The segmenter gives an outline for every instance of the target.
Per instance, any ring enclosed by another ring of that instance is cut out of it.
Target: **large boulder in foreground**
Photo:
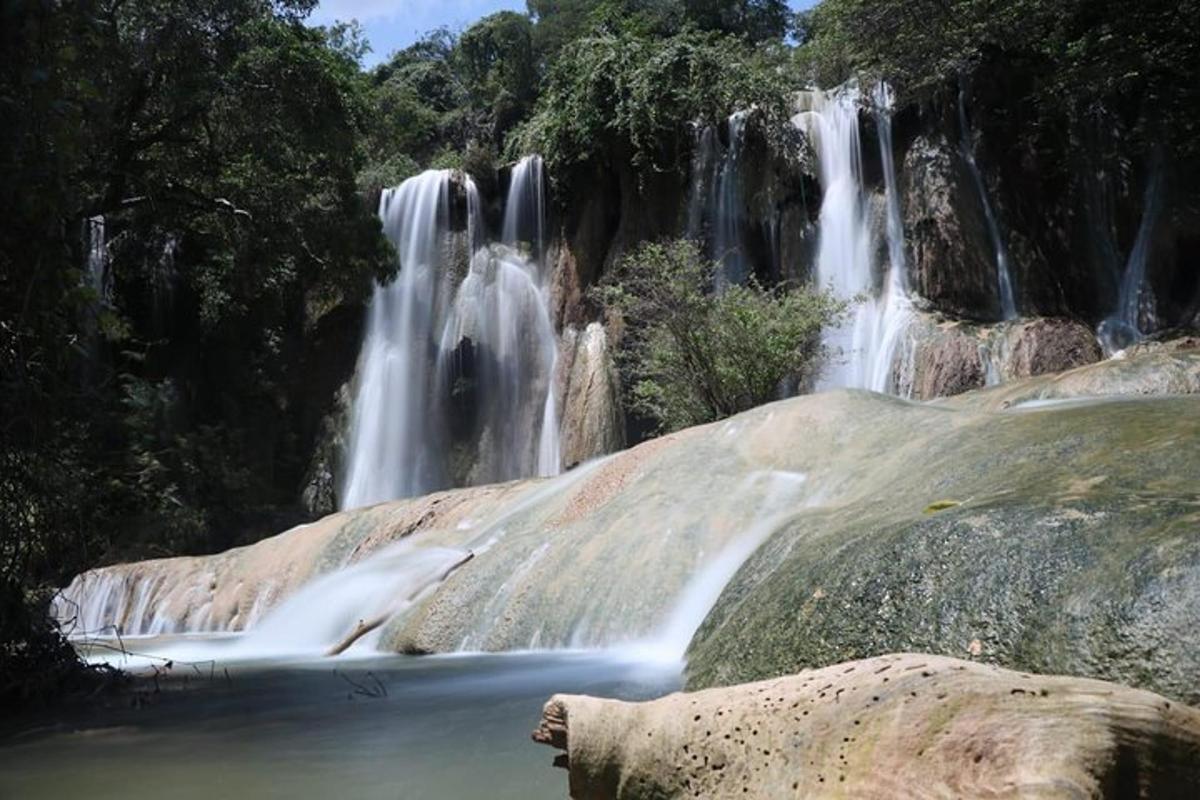
[[[570,797],[582,800],[703,797],[708,798],[844,797],[853,798],[1193,798],[1200,792],[1200,712],[1148,692],[1087,679],[1033,675],[937,656],[904,654],[883,656],[765,681],[635,703],[559,694],[548,702],[534,739],[567,752],[555,762],[569,770]]]

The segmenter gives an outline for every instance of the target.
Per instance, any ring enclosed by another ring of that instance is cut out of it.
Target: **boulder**
[[[996,411],[1029,405],[1119,396],[1150,397],[1169,395],[1190,395],[1200,393],[1200,348],[1189,344],[1189,338],[1175,342],[1147,343],[1109,359],[1056,374],[1046,375],[994,387],[968,395],[943,401],[946,406]]]
[[[1087,679],[1033,675],[936,656],[904,654],[882,656],[765,681],[635,703],[559,694],[548,701],[533,739],[566,752],[554,763],[569,770],[570,797],[583,800],[702,797],[706,798],[785,797],[924,798],[965,797],[1026,798],[1075,798],[1194,797],[1200,790],[1200,712],[1151,693]]]
[[[1200,613],[1200,510],[1193,480],[1200,466],[1200,396],[1019,405],[1000,412],[986,391],[934,406],[882,405],[861,395],[793,418],[809,445],[824,453],[823,473],[838,480],[836,489],[826,484],[819,505],[795,514],[742,566],[696,634],[688,653],[689,686],[698,687],[735,683],[887,652],[920,651],[959,656],[969,654],[993,663],[1042,672],[1087,675],[1145,687],[1191,702],[1200,702],[1200,651],[1190,645]],[[836,445],[816,443],[821,428],[840,431]],[[795,440],[777,425],[771,436]]]
[[[986,325],[947,320],[931,314],[918,314],[909,329],[912,353],[905,362],[911,364],[911,374],[901,375],[900,384],[908,396],[922,400],[953,396],[989,385],[1064,371],[1100,361],[1102,353],[1094,332],[1080,321],[1063,318],[1031,318]]]
[[[907,395],[915,399],[925,400],[956,395],[985,386],[987,382],[987,369],[979,338],[970,326],[954,322],[936,322],[931,319],[913,325],[910,330],[914,333],[913,355],[909,361],[912,365],[912,374],[901,378],[901,385]]]
[[[1007,341],[1004,350],[1008,355],[1003,374],[1010,379],[1019,379],[1060,372],[1100,361],[1102,352],[1094,332],[1081,322],[1062,318],[1039,318],[1031,320],[1023,320],[1003,331]]]

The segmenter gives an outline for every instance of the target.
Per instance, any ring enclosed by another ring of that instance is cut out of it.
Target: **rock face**
[[[995,387],[944,401],[946,406],[998,411],[1025,404],[1065,401],[1077,398],[1094,398],[1124,396],[1192,395],[1200,393],[1200,345],[1194,344],[1194,339],[1166,343],[1148,343],[1118,357],[1067,371]]]
[[[1008,355],[1003,376],[1008,379],[1020,379],[1064,371],[1099,361],[1103,355],[1092,329],[1074,320],[1054,318],[1042,318],[1021,322],[1005,331],[1007,341],[1004,350]]]
[[[1151,693],[1092,680],[1024,674],[943,657],[905,654],[883,656],[762,682],[632,703],[559,694],[548,702],[534,739],[567,752],[555,763],[569,770],[570,797],[582,800],[702,797],[706,798],[843,797],[863,798],[1030,797],[1076,798],[1193,797],[1200,791],[1200,712]]]
[[[622,449],[624,441],[619,379],[611,356],[606,329],[601,323],[592,322],[581,330],[573,326],[567,328],[562,337],[561,348],[565,359],[562,365],[562,433],[561,442],[563,463],[568,469],[585,461]]]
[[[89,629],[119,623],[125,632],[242,629],[314,577],[363,561],[393,542],[472,553],[474,557],[380,629],[380,646],[408,653],[607,645],[650,640],[677,656],[707,615],[691,646],[689,679],[694,687],[739,682],[886,652],[923,651],[976,658],[1022,669],[1114,679],[1191,702],[1200,701],[1200,512],[1194,478],[1200,471],[1200,395],[1041,404],[1032,400],[1093,393],[1097,384],[1181,391],[1200,371],[1200,353],[1162,351],[924,405],[857,391],[812,395],[768,405],[725,421],[672,434],[552,479],[452,491],[335,515],[249,547],[206,558],[172,559],[96,570],[75,580],[58,612],[66,620],[81,606]]]
[[[969,173],[957,149],[943,136],[921,136],[914,141],[906,153],[901,169],[902,203],[909,251],[910,277],[914,289],[936,309],[967,319],[988,320],[1000,317],[998,283],[994,251],[987,229],[987,224]]]

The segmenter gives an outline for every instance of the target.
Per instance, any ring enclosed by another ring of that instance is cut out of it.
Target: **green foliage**
[[[658,150],[680,135],[692,119],[714,119],[755,103],[779,118],[784,112],[790,86],[788,53],[783,41],[791,22],[785,1],[775,0],[530,0],[528,16],[506,11],[484,17],[458,36],[443,28],[394,55],[371,73],[371,112],[367,141],[368,163],[359,180],[364,188],[379,188],[388,177],[412,174],[400,164],[421,168],[459,166],[455,154],[471,148],[516,158],[532,150],[550,150],[551,163],[570,164],[613,146],[632,152],[639,169],[651,168]]]
[[[632,410],[654,420],[667,431],[721,419],[778,398],[788,382],[799,384],[816,375],[823,357],[819,331],[842,315],[845,306],[828,295],[809,288],[767,290],[754,283],[730,287],[719,293],[712,292],[714,270],[719,266],[704,260],[694,242],[646,243],[620,263],[613,279],[596,290],[609,315],[626,323],[619,357]]]
[[[666,167],[658,162],[664,153],[678,153],[689,122],[716,122],[739,108],[757,107],[767,121],[764,130],[784,130],[793,83],[786,70],[787,54],[783,47],[749,47],[737,38],[688,31],[659,41],[631,35],[602,35],[575,42],[569,52],[564,53],[551,72],[534,116],[509,144],[510,155],[524,150],[542,153],[553,173],[561,174],[571,165],[607,153],[625,154],[638,171]]]
[[[1182,154],[1195,154],[1200,121],[1194,110],[1200,106],[1197,69],[1200,65],[1200,1],[1146,0],[1135,3],[1118,0],[1013,0],[999,4],[990,0],[826,0],[803,17],[799,26],[804,43],[798,57],[812,80],[822,85],[833,85],[853,74],[887,78],[908,98],[923,97],[988,63],[998,70],[1020,66],[1034,78],[1027,98],[1044,118],[1065,113],[1081,120],[1103,107],[1133,121],[1134,132],[1151,145],[1165,141]]]
[[[499,139],[517,121],[526,115],[536,96],[538,74],[533,45],[533,26],[528,17],[511,12],[500,12],[476,22],[459,39],[456,55],[468,93],[474,105],[489,110]]]
[[[393,262],[374,215],[356,193],[370,89],[356,62],[364,51],[352,28],[312,29],[301,22],[314,3],[255,0],[130,0],[120,3],[22,3],[5,5],[0,38],[0,205],[0,426],[0,600],[25,603],[25,613],[5,616],[0,685],[9,678],[9,664],[57,658],[45,638],[54,632],[33,596],[82,569],[113,558],[219,549],[244,537],[252,517],[293,502],[305,427],[289,388],[306,378],[305,355],[316,310],[365,297],[373,277],[388,275]],[[102,296],[85,281],[88,217],[105,217],[111,290]]]

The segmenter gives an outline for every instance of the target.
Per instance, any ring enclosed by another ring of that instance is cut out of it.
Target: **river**
[[[679,688],[678,665],[651,664],[594,652],[545,652],[496,655],[378,656],[329,659],[279,660],[172,666],[175,677],[159,693],[145,692],[139,708],[129,694],[67,714],[0,722],[0,799],[27,799],[152,797],[161,800],[240,798],[326,798],[406,800],[418,798],[563,798],[567,791],[566,773],[551,766],[554,752],[529,740],[544,702],[554,692],[577,692],[624,699],[649,699]]]

